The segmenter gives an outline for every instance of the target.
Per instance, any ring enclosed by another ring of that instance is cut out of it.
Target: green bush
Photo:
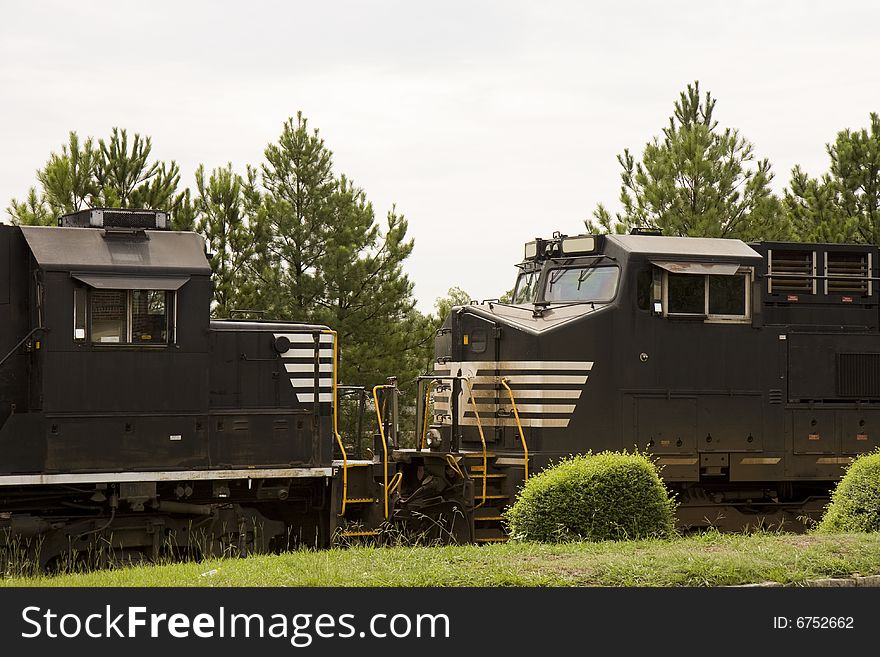
[[[850,464],[843,478],[839,481],[832,494],[831,500],[816,531],[827,533],[864,532],[880,532],[880,449],[875,451],[858,457]]]
[[[511,536],[516,539],[549,542],[576,540],[600,541],[634,539],[673,534],[676,503],[660,478],[655,464],[642,453],[606,452],[572,456],[530,478],[505,516]]]

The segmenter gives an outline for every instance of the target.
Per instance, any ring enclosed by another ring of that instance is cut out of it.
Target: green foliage
[[[401,266],[412,252],[413,240],[407,238],[408,222],[393,206],[380,223],[364,191],[346,176],[334,174],[332,154],[316,129],[311,129],[301,113],[285,122],[279,140],[265,148],[265,161],[258,171],[249,169],[248,180],[242,185],[243,203],[248,213],[253,244],[247,264],[248,276],[254,286],[246,292],[249,307],[266,311],[266,316],[327,324],[339,333],[340,382],[371,386],[385,382],[387,375],[397,376],[406,392],[416,376],[430,364],[433,332],[431,322],[415,310],[411,282]]]
[[[81,143],[76,132],[69,133],[68,143],[62,146],[60,153],[52,153],[44,167],[36,172],[40,190],[31,187],[25,201],[12,200],[7,210],[14,224],[54,225],[60,215],[91,207],[122,207],[162,209],[170,212],[174,228],[187,229],[193,225],[194,215],[189,191],[178,192],[180,174],[178,164],[150,160],[152,146],[151,139],[135,134],[130,142],[126,130],[113,127],[109,140],[100,139],[96,147],[91,136]]]
[[[435,300],[436,322],[437,327],[441,326],[447,318],[453,307],[468,305],[472,300],[470,294],[457,286],[449,288],[446,297],[439,297]]]
[[[752,144],[742,137],[736,129],[720,129],[713,116],[716,100],[707,92],[701,100],[699,83],[695,82],[682,92],[661,138],[656,137],[646,145],[640,163],[627,148],[617,159],[622,168],[620,201],[624,210],[613,217],[601,203],[593,214],[598,223],[586,222],[589,231],[626,233],[633,227],[661,228],[663,234],[711,237],[736,237],[744,239],[785,239],[790,231],[777,199],[769,189],[773,176],[769,160],[755,160]]]
[[[206,239],[211,256],[210,260],[213,272],[214,292],[213,314],[218,317],[230,317],[234,309],[239,309],[250,282],[248,264],[253,255],[253,238],[245,216],[243,183],[242,177],[233,172],[231,163],[224,168],[215,168],[207,179],[204,166],[200,164],[195,174],[198,196],[194,202],[198,218],[197,229]]]
[[[880,532],[880,449],[871,453],[861,455],[850,464],[844,476],[838,483],[833,491],[831,501],[816,531],[824,533]]]
[[[638,452],[606,452],[595,454],[590,453],[570,457],[530,478],[520,492],[514,504],[506,513],[511,535],[516,539],[544,542],[557,542],[573,540],[604,541],[668,536],[674,533],[675,502],[660,478],[656,466],[647,456]]]
[[[791,182],[785,193],[784,204],[793,224],[796,236],[803,241],[880,243],[880,115],[870,113],[870,128],[853,131],[847,129],[839,132],[834,143],[826,146],[831,161],[829,171],[819,179],[812,179],[797,166],[793,169]]]

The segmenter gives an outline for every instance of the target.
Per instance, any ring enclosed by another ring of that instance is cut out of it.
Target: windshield
[[[525,304],[534,303],[537,290],[538,272],[526,272],[519,275],[517,279],[512,302],[514,304]]]
[[[545,291],[545,301],[552,302],[570,302],[581,301],[602,303],[611,301],[615,295],[619,276],[619,268],[612,266],[604,267],[582,267],[558,268],[550,270]]]

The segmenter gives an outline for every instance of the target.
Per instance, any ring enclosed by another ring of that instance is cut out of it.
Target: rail
[[[346,451],[340,434],[338,430],[338,411],[337,388],[337,377],[338,347],[337,332],[331,329],[321,330],[321,334],[330,334],[333,338],[333,360],[332,367],[333,371],[332,386],[332,408],[333,432],[337,443],[341,451],[343,463],[343,490],[341,504],[341,509],[338,515],[343,516],[346,510],[348,486],[348,460]],[[315,399],[320,399],[316,390]],[[319,344],[316,349],[320,348]]]
[[[528,449],[517,408],[512,389],[508,385],[509,382],[507,378],[502,378],[501,381],[502,386],[507,390],[510,400],[521,442],[523,448],[524,458],[524,481],[527,482],[529,474],[528,459]]]
[[[430,402],[430,397],[436,380],[433,379],[428,382],[426,389],[424,412],[423,432],[420,443],[420,449],[424,449],[426,445],[428,426],[428,410]]]
[[[481,501],[475,509],[485,504],[487,498],[488,462],[487,446],[480,416],[478,410],[476,402],[473,396],[472,388],[469,379],[464,379],[468,389],[470,402],[474,410],[482,446],[482,492]]]
[[[46,332],[44,331],[48,330],[41,326],[34,328],[23,337],[0,361],[0,367],[29,339],[36,333],[41,331]]]
[[[383,451],[383,482],[384,504],[384,516],[387,520],[389,516],[389,505],[388,501],[389,495],[388,462],[388,446],[384,428],[384,424],[378,399],[378,390],[392,388],[396,386],[390,385],[378,385],[373,387],[373,396],[378,422]]]

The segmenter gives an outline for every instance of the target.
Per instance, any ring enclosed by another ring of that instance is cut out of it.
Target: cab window
[[[86,339],[86,325],[88,325],[88,338],[92,344],[103,345],[119,344],[136,345],[163,345],[169,343],[170,309],[173,305],[173,292],[162,290],[124,290],[87,288],[76,288],[74,295],[74,339],[79,342]],[[88,310],[88,321],[86,317],[86,306]]]
[[[693,274],[665,273],[665,312],[666,316],[699,317],[711,322],[740,321],[748,319],[749,272],[743,270],[731,275]]]
[[[538,272],[523,272],[518,277],[513,296],[512,304],[528,304],[534,302],[537,285]]]
[[[545,302],[587,302],[606,303],[611,301],[615,297],[619,275],[619,268],[615,266],[608,266],[598,267],[591,266],[587,267],[571,267],[550,269],[544,293]]]

